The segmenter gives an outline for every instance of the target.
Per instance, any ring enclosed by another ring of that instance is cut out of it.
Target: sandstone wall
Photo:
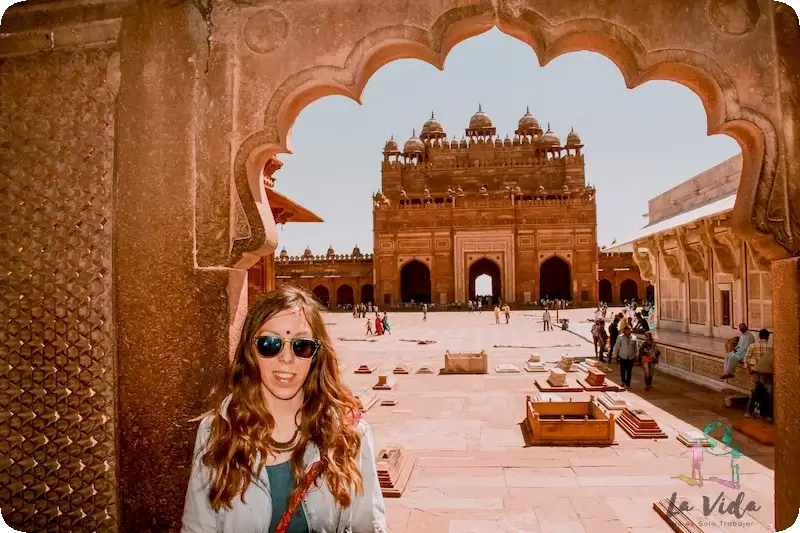
[[[3,266],[0,285],[3,360],[0,402],[0,498],[4,520],[13,528],[25,531],[117,531],[118,521],[115,414],[116,361],[113,313],[112,258],[115,89],[112,85],[116,59],[109,48],[80,51],[65,51],[9,58],[0,63],[0,196],[4,200],[0,215],[0,262]]]

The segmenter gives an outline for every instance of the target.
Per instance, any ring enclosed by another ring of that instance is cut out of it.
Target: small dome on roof
[[[280,253],[279,257],[282,259],[288,258],[288,253],[285,247],[283,247]]]
[[[335,254],[334,249],[332,246],[333,245],[330,245],[327,251],[327,255],[329,256],[333,256]]]
[[[513,144],[512,140],[510,139],[508,135],[507,134],[504,140],[504,145],[507,146],[512,146]]]
[[[420,153],[424,152],[424,144],[416,135],[415,129],[411,137],[404,145],[403,153],[408,154]]]
[[[442,125],[435,118],[432,110],[431,117],[429,120],[424,123],[422,130],[422,135],[438,133],[436,134],[443,134],[444,132]]]
[[[530,113],[529,108],[526,108],[526,114],[519,120],[518,127],[518,131],[523,132],[528,132],[536,130],[541,131],[541,127],[536,118]]]
[[[468,147],[468,143],[466,139],[462,136],[462,138],[460,141],[459,146],[462,148],[466,148]]]
[[[540,139],[540,144],[550,147],[556,147],[561,145],[561,141],[552,131],[548,123],[548,129]]]
[[[353,249],[352,254],[353,256],[357,257],[361,256],[361,253],[359,248],[357,244]]]
[[[384,150],[382,150],[386,153],[399,153],[399,148],[397,143],[394,139],[393,134],[390,139],[385,143]]]
[[[458,139],[457,141],[454,135],[453,138],[450,142],[450,148],[453,149],[458,148],[459,144]]]
[[[481,104],[479,104],[478,110],[471,118],[469,124],[469,129],[476,129],[489,128],[493,127],[490,117],[483,112]]]
[[[308,245],[304,252],[303,257],[311,257],[313,254],[309,246],[308,248]]]
[[[578,134],[572,128],[567,137],[566,142],[566,146],[576,146],[581,145],[581,140]]]

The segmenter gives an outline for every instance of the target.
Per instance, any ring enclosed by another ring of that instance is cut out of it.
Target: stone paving
[[[386,499],[390,533],[578,533],[609,532],[666,533],[672,531],[652,508],[653,502],[676,494],[691,503],[695,515],[703,510],[704,495],[712,506],[722,492],[725,503],[743,493],[742,511],[750,500],[760,507],[731,524],[737,517],[713,511],[701,526],[705,532],[773,531],[773,450],[734,432],[735,441],[746,456],[739,459],[740,487],[737,491],[707,480],[702,488],[689,486],[677,477],[691,474],[691,453],[675,439],[679,431],[702,428],[715,419],[727,424],[742,413],[722,408],[723,395],[657,372],[652,390],[644,391],[641,367],[634,368],[633,391],[620,394],[655,418],[669,440],[633,440],[617,425],[615,446],[602,448],[525,447],[519,425],[524,418],[524,396],[537,394],[532,373],[495,374],[494,365],[510,362],[522,370],[530,352],[540,353],[544,362],[556,362],[561,354],[592,355],[592,346],[578,335],[565,331],[543,332],[539,311],[515,311],[509,324],[495,325],[492,313],[429,313],[425,323],[420,313],[390,313],[392,335],[365,338],[365,319],[354,319],[350,314],[332,313],[325,316],[343,364],[345,379],[356,393],[373,386],[379,374],[389,374],[398,363],[411,364],[412,374],[399,376],[393,391],[376,391],[381,399],[397,399],[397,406],[387,407],[376,404],[365,416],[374,429],[377,449],[392,443],[402,444],[419,458],[405,492],[400,499]],[[438,372],[446,351],[488,351],[490,373],[485,375],[414,375],[420,364],[430,364]],[[730,458],[705,456],[702,476],[731,479]],[[588,335],[590,310],[567,310],[574,331]],[[375,364],[378,368],[371,376],[352,373],[361,364]],[[587,400],[589,393],[570,393],[562,396]],[[436,340],[435,344],[421,345],[403,340]],[[618,382],[617,365],[612,365],[614,373],[608,377]],[[534,346],[538,348],[496,348],[492,346]],[[369,339],[373,342],[340,339]]]

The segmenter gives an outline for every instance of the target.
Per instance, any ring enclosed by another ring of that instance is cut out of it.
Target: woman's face
[[[291,400],[297,397],[302,390],[313,360],[299,357],[294,354],[291,340],[299,338],[308,339],[313,339],[310,325],[303,312],[299,310],[291,309],[279,313],[262,324],[255,336],[270,336],[279,337],[284,340],[283,346],[279,354],[274,357],[261,357],[255,345],[250,346],[258,363],[262,382],[267,392],[276,399],[283,400]],[[302,395],[299,400],[303,400]]]

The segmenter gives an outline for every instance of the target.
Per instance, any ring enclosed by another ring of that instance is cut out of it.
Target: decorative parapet
[[[663,258],[666,267],[670,277],[674,279],[678,279],[682,277],[683,273],[679,257],[666,251],[664,244],[665,240],[664,236],[659,235],[657,238],[657,244],[659,252]]]
[[[569,155],[558,157],[548,157],[542,155],[524,158],[503,160],[491,159],[464,161],[448,159],[419,162],[415,160],[406,162],[400,161],[383,161],[383,170],[397,170],[414,171],[464,169],[476,169],[521,168],[525,167],[546,166],[584,165],[584,156]],[[460,148],[446,149],[442,148],[441,151],[468,152],[469,148]],[[504,150],[499,146],[497,150]]]
[[[595,203],[589,198],[578,197],[572,198],[537,199],[513,201],[509,198],[493,199],[458,199],[454,202],[435,202],[431,201],[418,203],[409,203],[393,205],[384,195],[376,196],[373,202],[374,210],[386,211],[391,210],[420,210],[431,209],[484,208],[531,207],[546,207],[570,205],[591,205]]]
[[[278,256],[275,257],[276,265],[305,264],[316,263],[323,263],[327,264],[337,262],[371,262],[374,256],[371,253],[358,255],[346,254],[322,255],[311,255],[289,256],[282,257]]]
[[[741,275],[741,269],[738,250],[732,245],[731,241],[724,239],[719,239],[715,233],[714,226],[708,219],[704,219],[703,225],[707,240],[721,271],[732,276],[735,279],[739,279]]]
[[[651,283],[656,283],[656,276],[654,272],[653,263],[654,255],[656,251],[653,247],[652,241],[648,240],[636,241],[633,244],[633,258],[639,269],[641,278]],[[648,249],[648,252],[641,252],[642,247]]]
[[[121,27],[122,16],[132,1],[101,1],[97,2],[75,3],[71,2],[21,3],[9,6],[2,18],[2,31],[0,35],[0,58],[15,57],[75,48],[92,48],[116,43]]]
[[[676,235],[679,247],[685,259],[691,273],[707,281],[709,272],[708,265],[706,260],[707,256],[707,247],[705,244],[705,235],[701,235],[701,249],[695,248],[688,243],[688,230],[684,227],[678,227],[676,230]]]

